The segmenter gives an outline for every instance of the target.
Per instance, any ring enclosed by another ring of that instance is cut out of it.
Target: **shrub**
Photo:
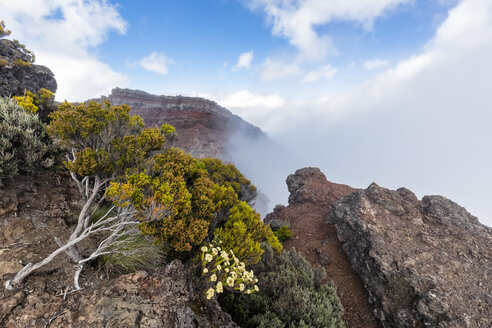
[[[245,202],[239,202],[230,209],[229,216],[224,226],[215,230],[215,237],[222,242],[222,247],[227,250],[232,250],[239,259],[249,265],[257,263],[260,259],[263,252],[260,243],[265,242],[279,254],[282,250],[282,246],[268,225],[264,225],[259,214],[255,211]]]
[[[19,172],[28,173],[39,167],[48,167],[53,166],[57,149],[53,144],[44,127],[37,116],[24,110],[17,104],[15,100],[7,98],[0,98],[0,186],[3,179],[14,178]]]
[[[3,67],[7,65],[7,60],[6,60],[2,58],[0,58],[0,67]]]
[[[232,189],[219,186],[210,181],[202,163],[180,149],[172,148],[154,156],[151,168],[145,173],[137,173],[127,176],[124,182],[112,183],[106,194],[118,207],[135,207],[140,223],[140,231],[144,234],[153,236],[158,242],[178,252],[188,252],[195,246],[199,246],[208,235],[210,223],[216,219],[216,215],[224,208],[230,207],[237,199]]]
[[[325,273],[323,268],[313,268],[294,248],[277,256],[270,247],[266,246],[265,251],[260,262],[252,267],[258,278],[259,292],[251,295],[245,295],[226,293],[218,298],[223,308],[232,315],[234,321],[243,327],[301,327],[340,328],[344,327],[342,319],[343,309],[339,299],[336,294],[336,290],[333,286],[322,284]]]
[[[21,59],[14,59],[13,64],[17,66],[24,67],[30,67],[31,65],[31,63],[23,60]]]
[[[282,227],[275,231],[274,232],[275,236],[277,237],[280,242],[284,242],[291,238],[292,238],[292,231],[286,226],[282,226]]]
[[[231,163],[224,163],[220,160],[215,158],[205,158],[201,160],[204,163],[212,181],[220,185],[233,188],[233,190],[237,193],[239,200],[244,201],[251,205],[257,196],[256,186],[252,185],[250,180],[246,179],[242,173]]]
[[[6,28],[4,21],[2,21],[4,20],[0,21],[0,38],[3,38],[11,34],[11,31],[7,29]]]
[[[216,243],[201,247],[201,255],[200,257],[202,269],[202,285],[206,291],[205,292],[207,299],[211,299],[215,294],[221,294],[225,290],[233,291],[250,294],[259,290],[256,284],[258,281],[254,276],[253,271],[246,270],[245,264],[239,260],[231,249],[228,253],[220,248],[220,240]]]
[[[23,96],[17,96],[13,97],[18,103],[22,107],[27,110],[31,112],[36,113],[40,116],[42,122],[49,123],[48,117],[50,113],[54,111],[56,107],[54,103],[54,95],[52,91],[42,88],[35,93],[26,90]]]

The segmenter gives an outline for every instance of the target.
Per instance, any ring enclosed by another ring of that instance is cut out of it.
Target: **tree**
[[[165,142],[165,133],[157,128],[145,128],[142,119],[137,116],[129,117],[130,107],[125,105],[112,107],[108,101],[103,104],[91,102],[89,104],[76,106],[69,103],[60,104],[58,111],[51,113],[52,120],[48,128],[49,132],[71,151],[64,163],[79,190],[83,205],[78,217],[77,225],[67,241],[63,242],[56,238],[59,248],[39,263],[26,265],[6,286],[9,290],[17,288],[30,273],[48,263],[60,253],[64,252],[78,265],[74,277],[75,288],[79,289],[78,277],[85,263],[107,253],[111,247],[130,229],[138,224],[133,208],[118,208],[113,206],[97,221],[93,221],[93,215],[100,207],[106,197],[105,190],[110,181],[129,172],[139,170],[146,165],[154,152],[163,149]],[[105,237],[88,257],[83,257],[76,247],[79,242],[99,233],[104,233]]]

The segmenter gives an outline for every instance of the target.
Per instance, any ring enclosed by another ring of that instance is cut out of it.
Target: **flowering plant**
[[[228,252],[210,243],[208,246],[201,246],[201,253],[202,276],[205,281],[208,288],[205,293],[208,300],[216,294],[222,293],[224,289],[241,292],[248,294],[260,290],[256,284],[259,280],[254,277],[254,272],[246,270],[244,262],[240,262],[232,250]]]

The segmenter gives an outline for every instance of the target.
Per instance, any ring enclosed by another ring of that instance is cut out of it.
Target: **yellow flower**
[[[218,251],[217,248],[213,248],[212,251],[213,255],[216,256],[218,255]]]
[[[207,252],[208,250],[208,248],[206,246],[202,246],[201,249],[202,252]]]
[[[217,270],[221,270],[222,269],[221,265],[217,265]]]
[[[230,260],[229,259],[229,256],[228,255],[225,251],[221,251],[221,257],[226,261]]]
[[[219,281],[217,284],[216,288],[217,292],[218,293],[222,293],[223,291],[223,287],[222,282]]]
[[[242,282],[239,286],[239,291],[243,291],[245,287],[245,286]]]
[[[233,287],[234,283],[234,278],[230,277],[228,277],[226,282],[229,287]]]
[[[256,284],[254,287],[255,291],[259,291],[259,288]]]
[[[234,280],[235,278],[236,280],[237,276],[236,272],[232,271],[231,274],[231,276]]]
[[[211,262],[213,258],[211,254],[206,254],[205,257],[205,261],[210,262]]]
[[[229,268],[225,268],[225,272],[228,273],[230,271]]]
[[[207,299],[211,299],[214,296],[215,292],[213,288],[209,288],[206,293],[206,295]]]
[[[212,274],[210,278],[210,281],[214,282],[218,279],[217,278],[216,274]]]
[[[208,273],[208,269],[206,268],[203,269],[203,274],[204,274]]]
[[[247,291],[244,293],[249,294],[251,293],[251,290],[245,290]]]

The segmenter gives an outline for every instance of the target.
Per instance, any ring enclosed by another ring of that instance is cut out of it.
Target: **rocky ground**
[[[463,208],[443,196],[427,196],[420,200],[410,191],[404,188],[394,191],[372,184],[365,190],[360,190],[335,202],[329,214],[329,222],[336,225],[339,238],[355,270],[362,279],[376,308],[376,313],[384,327],[453,327],[457,328],[474,327],[492,327],[492,229],[481,224]]]
[[[11,278],[27,263],[39,261],[57,248],[54,236],[66,241],[74,222],[73,212],[78,208],[78,195],[67,176],[60,176],[50,171],[33,177],[18,177],[0,190],[0,327],[12,328],[37,327],[186,327],[236,327],[229,315],[221,311],[216,302],[204,302],[197,295],[188,270],[177,260],[151,273],[142,272],[114,277],[107,276],[105,272],[89,265],[84,268],[82,279],[82,291],[75,292],[71,286],[75,268],[64,254],[59,255],[49,264],[26,278],[24,289],[17,292],[9,292],[4,287],[7,280]],[[84,253],[84,244],[80,249]]]
[[[347,328],[365,328],[380,327],[374,315],[372,306],[368,302],[368,295],[361,280],[352,268],[349,259],[343,250],[342,245],[338,239],[335,226],[327,222],[326,217],[333,202],[344,196],[351,194],[355,189],[345,185],[337,184],[327,181],[323,173],[318,168],[304,168],[289,176],[287,182],[290,194],[288,207],[277,206],[274,211],[266,217],[265,221],[270,222],[274,220],[289,222],[294,237],[283,245],[287,249],[294,247],[303,254],[310,263],[317,266],[323,265],[327,272],[327,281],[333,281],[337,287],[338,293],[345,310],[344,319]]]

